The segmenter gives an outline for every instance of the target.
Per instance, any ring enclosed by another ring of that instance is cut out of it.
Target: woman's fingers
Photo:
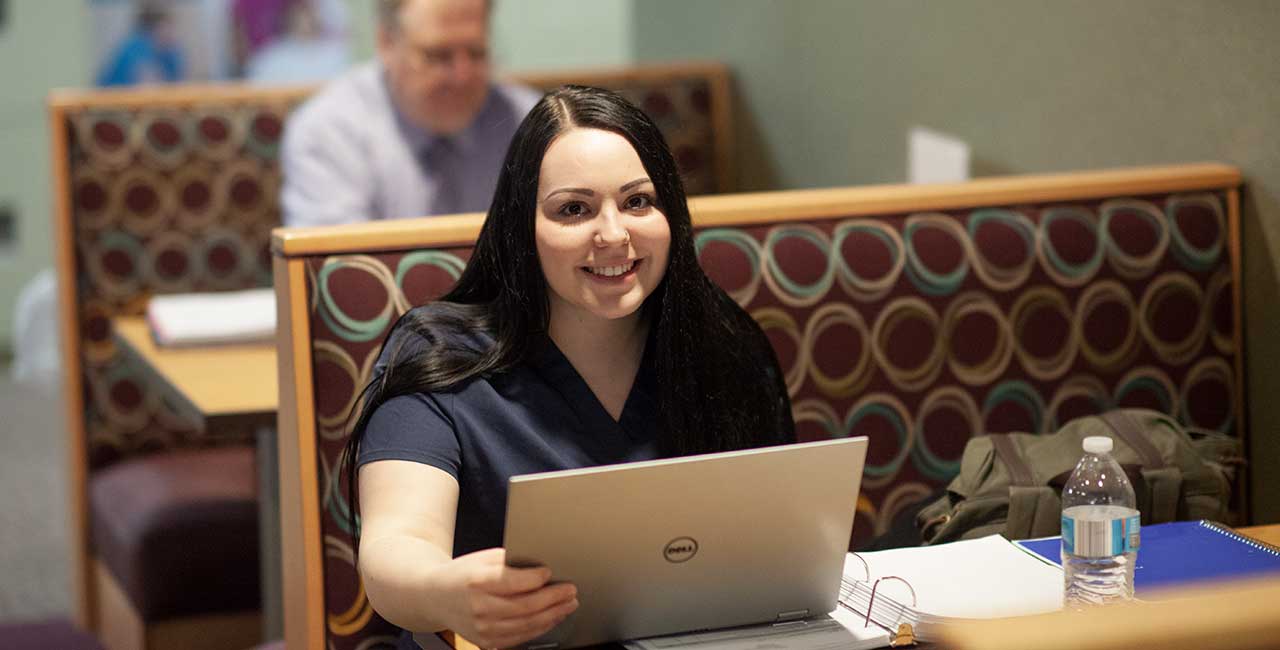
[[[544,586],[551,577],[551,569],[544,567],[518,568],[503,565],[489,566],[489,570],[480,574],[481,581],[474,586],[488,593],[496,595],[516,595],[535,591]]]
[[[507,647],[517,645],[547,633],[577,609],[579,604],[575,597],[567,600],[556,601],[550,606],[527,615],[497,619],[477,619],[476,630],[489,645],[496,647]]]
[[[548,632],[578,608],[576,587],[568,583],[548,585],[552,572],[546,567],[512,567],[505,565],[505,552],[501,549],[489,549],[458,558],[468,596],[469,639],[483,647],[509,647],[531,640]]]
[[[512,595],[535,591],[545,585],[552,575],[549,568],[541,566],[518,568],[505,565],[505,550],[501,548],[493,548],[479,551],[460,557],[456,560],[465,570],[467,588],[497,595]]]
[[[576,587],[568,583],[547,586],[538,590],[512,596],[480,592],[472,595],[472,611],[475,618],[493,621],[524,618],[532,616],[576,598]]]
[[[565,602],[575,599],[577,594],[576,587],[569,583],[560,583],[520,595],[506,597],[502,599],[504,618],[511,618],[531,616]]]

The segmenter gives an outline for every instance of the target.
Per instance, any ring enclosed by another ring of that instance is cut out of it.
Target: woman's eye
[[[631,210],[644,210],[650,207],[653,203],[650,196],[642,194],[638,194],[628,198],[625,204],[626,209]]]
[[[571,202],[563,205],[558,212],[561,216],[574,218],[584,216],[587,212],[587,207],[582,202]]]

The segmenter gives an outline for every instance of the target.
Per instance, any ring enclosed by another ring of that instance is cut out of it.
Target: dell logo
[[[667,543],[663,551],[663,555],[666,560],[673,563],[682,563],[692,558],[698,552],[698,544],[693,538],[687,537],[679,537]]]

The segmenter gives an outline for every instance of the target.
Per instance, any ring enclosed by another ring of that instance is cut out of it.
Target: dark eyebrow
[[[648,177],[642,177],[627,183],[620,187],[620,192],[625,192],[637,186],[647,183],[651,182]]]
[[[564,193],[571,193],[594,197],[596,193],[592,190],[587,188],[576,188],[570,187],[568,188],[559,188],[548,193],[543,199],[544,201],[557,194]],[[641,177],[627,183],[620,187],[620,192],[625,192],[640,185],[651,182],[648,177]]]
[[[585,188],[560,188],[552,191],[543,198],[544,201],[559,193],[569,193],[580,194],[588,196],[595,196],[595,192],[593,190]]]

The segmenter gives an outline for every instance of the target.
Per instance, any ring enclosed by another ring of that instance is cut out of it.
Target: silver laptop
[[[549,565],[555,581],[570,581],[578,587],[579,609],[548,634],[527,644],[527,648],[568,648],[604,642],[823,615],[835,608],[845,554],[848,548],[867,448],[866,436],[671,459],[518,476],[510,478],[504,545],[510,566]]]

